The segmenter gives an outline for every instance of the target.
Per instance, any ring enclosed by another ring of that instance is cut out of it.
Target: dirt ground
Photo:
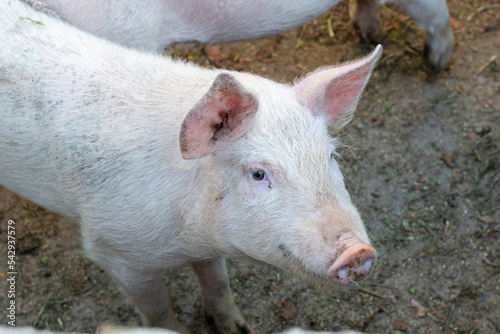
[[[350,328],[375,333],[500,333],[500,11],[497,0],[455,0],[449,2],[456,42],[450,65],[438,74],[433,74],[422,61],[423,34],[410,20],[392,8],[382,9],[382,23],[384,54],[359,105],[356,118],[340,135],[345,145],[339,162],[343,170],[348,188],[368,227],[380,257],[372,274],[360,284],[323,293],[316,292],[297,279],[269,266],[228,261],[231,283],[238,304],[249,322],[258,333],[268,333],[296,326],[306,329],[333,331]],[[139,317],[103,271],[81,255],[78,226],[0,187],[0,226],[1,254],[6,254],[7,222],[13,219],[17,224],[17,326],[31,326],[59,331],[94,332],[101,323],[140,326]],[[268,39],[217,46],[190,45],[170,48],[167,53],[208,66],[223,67],[252,72],[280,81],[291,81],[299,75],[324,65],[337,63],[367,54],[374,47],[360,42],[349,21],[347,4],[343,3],[330,12],[300,28]],[[188,267],[165,276],[170,289],[175,310],[182,322],[198,333],[209,332],[202,316],[198,281]],[[0,296],[2,325],[5,325],[6,293]],[[0,270],[7,271],[6,259]]]

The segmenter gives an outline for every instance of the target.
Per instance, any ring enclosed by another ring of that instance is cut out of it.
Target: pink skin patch
[[[363,279],[370,273],[377,255],[375,250],[372,246],[360,242],[352,245],[345,249],[332,265],[328,271],[328,276],[332,282],[338,285],[345,286]]]
[[[361,60],[325,70],[321,70],[311,73],[293,87],[298,100],[315,114],[323,114],[330,125],[336,122],[346,114],[351,114],[371,74],[374,65],[381,56],[382,52],[382,48],[379,44],[374,51],[368,56]]]
[[[184,159],[197,159],[212,153],[217,141],[233,141],[238,139],[244,135],[249,129],[254,116],[258,108],[258,102],[256,97],[245,89],[230,73],[222,72],[217,76],[212,85],[206,94],[193,108],[187,115],[181,127],[180,140],[180,144],[182,155]]]

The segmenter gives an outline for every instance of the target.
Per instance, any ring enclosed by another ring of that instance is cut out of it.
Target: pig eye
[[[263,170],[259,169],[252,172],[252,176],[254,180],[259,181],[263,180],[265,177],[265,172]]]

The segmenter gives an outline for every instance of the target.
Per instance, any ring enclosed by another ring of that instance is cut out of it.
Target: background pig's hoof
[[[448,62],[451,56],[453,50],[454,42],[453,34],[449,25],[437,33],[433,33],[427,32],[426,39],[424,49],[424,56],[426,60],[429,67],[434,70],[437,71],[441,70]]]
[[[381,44],[382,40],[380,32],[380,26],[378,21],[374,21],[369,24],[361,24],[357,22],[353,22],[353,27],[360,36],[365,43],[377,44]]]
[[[355,244],[347,248],[338,258],[331,267],[328,274],[333,283],[344,286],[363,279],[369,274],[376,258],[376,251],[372,246],[361,243],[359,244]]]
[[[238,333],[241,334],[255,334],[255,333],[251,327],[247,324],[246,323],[242,325],[244,326],[238,326]]]

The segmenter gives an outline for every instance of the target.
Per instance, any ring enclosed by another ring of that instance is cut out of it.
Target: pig
[[[111,43],[44,14],[17,0],[0,0],[0,35],[2,39],[0,54],[0,184],[25,198],[79,223],[85,255],[105,270],[140,313],[145,326],[163,327],[185,333],[190,332],[174,316],[162,275],[166,270],[190,264],[201,281],[203,310],[222,333],[253,333],[236,305],[229,286],[225,257],[268,263],[325,288],[348,285],[366,277],[372,268],[377,255],[358,212],[350,199],[336,158],[338,141],[328,133],[349,123],[362,92],[382,51],[381,45],[365,58],[338,66],[321,68],[292,84],[279,83],[251,74],[204,68]]]
[[[105,325],[98,329],[97,333],[116,334],[178,334],[178,332],[168,330],[159,328],[126,328],[122,327]],[[18,327],[4,326],[0,325],[0,332],[6,334],[48,334],[59,333],[46,330],[39,330],[35,328],[31,327]],[[303,330],[299,328],[293,328],[281,333],[282,334],[321,334],[334,333],[332,332],[323,332],[309,331]],[[356,331],[349,330],[345,330],[347,331],[335,332],[337,334],[363,334]]]
[[[172,0],[151,0],[147,1],[125,0],[96,0],[78,1],[56,0],[23,0],[35,7],[60,18],[82,29],[115,42],[131,47],[160,52],[166,47],[174,43],[194,41],[203,43],[216,44],[266,37],[295,28],[314,19],[338,4],[340,0],[291,0],[287,1],[199,0],[186,1]],[[453,35],[450,25],[450,16],[445,0],[356,0],[353,15],[353,23],[360,28],[362,36],[367,40],[380,40],[379,15],[378,4],[393,3],[410,15],[426,33],[424,55],[429,65],[436,70],[443,68],[448,62],[453,49]]]

